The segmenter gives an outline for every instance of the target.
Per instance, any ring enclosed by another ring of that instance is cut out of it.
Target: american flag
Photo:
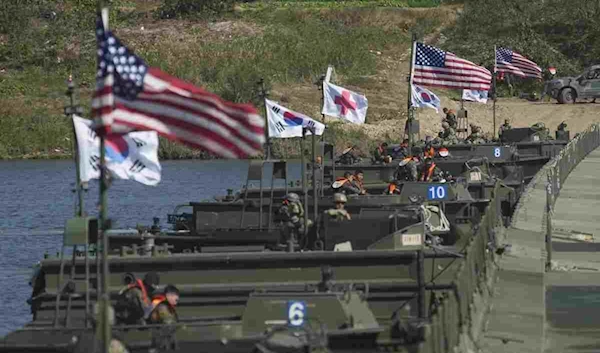
[[[505,48],[496,48],[496,70],[499,72],[504,72],[513,74],[522,77],[542,78],[542,69],[534,62],[524,57],[518,53]]]
[[[446,52],[438,48],[417,42],[415,50],[413,83],[424,86],[430,86],[455,89],[460,89],[481,90],[486,91],[490,89],[490,84],[492,76],[490,71],[467,60],[458,57],[454,54],[450,52]]]
[[[105,31],[102,21],[99,16],[96,25],[97,47],[97,83],[92,102],[92,110],[96,120],[95,128],[100,134],[125,133],[136,130],[152,130],[169,139],[208,151],[217,156],[228,158],[245,158],[256,154],[262,150],[262,145],[265,141],[264,134],[265,122],[252,105],[226,102],[219,97],[200,88],[171,76],[156,68],[147,66],[144,61],[126,47],[109,31]]]

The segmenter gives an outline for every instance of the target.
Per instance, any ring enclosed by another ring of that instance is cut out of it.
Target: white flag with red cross
[[[338,117],[356,124],[363,124],[365,121],[368,105],[368,101],[365,96],[348,90],[342,87],[334,85],[325,81],[323,82],[324,102],[322,113],[329,116]]]

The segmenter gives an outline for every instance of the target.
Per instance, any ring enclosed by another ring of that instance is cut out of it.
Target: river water
[[[75,179],[75,169],[72,161],[0,161],[0,292],[4,298],[0,303],[0,338],[31,320],[29,305],[25,303],[32,291],[28,283],[32,266],[43,257],[45,252],[54,255],[60,251],[62,240],[61,232],[67,219],[74,215],[76,196],[72,191]],[[113,221],[113,228],[135,228],[136,224],[151,225],[153,217],[159,217],[162,227],[167,228],[166,217],[178,204],[211,199],[217,195],[224,195],[229,187],[238,191],[246,182],[248,162],[244,161],[162,161],[162,182],[157,186],[151,187],[133,181],[115,180],[110,188],[108,200],[109,216]],[[98,183],[93,180],[85,197],[85,211],[92,216],[97,216],[99,195]],[[300,177],[300,163],[289,164],[289,176],[296,179]],[[270,175],[271,171],[267,166],[264,175]]]

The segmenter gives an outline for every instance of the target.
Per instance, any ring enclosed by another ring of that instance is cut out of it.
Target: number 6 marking
[[[497,146],[494,150],[494,155],[497,159],[498,158],[501,156],[501,149],[498,147]]]
[[[304,303],[300,302],[289,302],[288,307],[288,321],[291,326],[302,326],[304,322],[305,311],[305,307]]]

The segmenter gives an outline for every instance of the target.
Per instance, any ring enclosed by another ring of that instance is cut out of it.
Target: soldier
[[[293,234],[298,235],[304,233],[304,221],[303,223],[304,211],[303,206],[297,193],[288,193],[285,197],[280,207],[277,212],[279,220],[284,223],[284,230]],[[308,225],[310,227],[310,221]]]
[[[418,175],[419,159],[414,157],[406,157],[399,163],[398,167],[395,172],[394,179],[399,182],[408,181],[417,181]]]
[[[347,195],[356,195],[361,194],[361,189],[357,187],[354,183],[354,175],[349,172],[345,172],[343,177],[338,179],[332,184],[332,188],[337,192],[343,193]]]
[[[531,128],[534,132],[533,136],[535,136],[537,136],[539,141],[543,141],[552,139],[551,135],[550,137],[549,129],[546,128],[544,123],[540,122],[539,122],[532,125]],[[534,138],[536,141],[535,137]]]
[[[355,171],[352,183],[354,187],[358,188],[360,190],[359,195],[365,195],[367,192],[365,188],[364,187],[364,174],[363,170],[359,170],[361,169]]]
[[[480,127],[473,124],[471,124],[471,133],[465,140],[465,142],[472,144],[478,144],[485,143],[485,141],[483,138]]]
[[[443,173],[436,165],[431,157],[426,157],[423,164],[419,178],[419,181],[427,182],[436,181],[445,181]]]
[[[567,125],[565,121],[564,121],[560,123],[557,128],[557,131],[566,131]]]
[[[373,154],[374,158],[373,159],[375,163],[385,163],[388,159],[386,154],[386,150],[388,146],[387,142],[383,142],[376,148]]]
[[[351,220],[351,216],[345,209],[345,204],[347,201],[347,196],[341,193],[335,193],[333,197],[334,199],[335,207],[326,211],[325,212],[329,219],[337,221],[347,220]]]
[[[408,139],[404,139],[402,143],[398,146],[394,148],[393,152],[391,157],[394,159],[399,159],[404,158],[408,156],[408,143],[409,143]]]
[[[346,165],[350,165],[356,163],[360,160],[354,153],[354,151],[356,148],[356,146],[352,146],[345,149],[339,159],[339,163]]]
[[[512,127],[510,124],[509,119],[505,119],[503,124],[499,127],[498,134],[500,136],[506,131],[512,129]]]
[[[116,318],[118,323],[127,325],[144,324],[144,314],[151,304],[151,298],[159,283],[159,275],[155,272],[149,272],[144,276],[144,280],[136,279],[134,278],[132,283],[129,284],[119,292],[119,298],[115,306]]]
[[[457,127],[457,120],[456,113],[452,110],[445,107],[443,110],[444,114],[446,114],[442,121],[443,122],[447,122],[451,128],[456,129]]]
[[[441,139],[442,146],[452,145],[453,144],[457,144],[458,142],[458,138],[457,138],[455,130],[451,127],[450,126],[448,122],[443,122],[442,124],[442,128],[444,129],[440,137]]]
[[[179,300],[179,290],[174,285],[168,284],[165,288],[162,294],[159,294],[153,297],[151,306],[148,311],[149,311],[148,318],[150,323],[155,324],[175,324],[178,320],[178,316],[175,308]]]

